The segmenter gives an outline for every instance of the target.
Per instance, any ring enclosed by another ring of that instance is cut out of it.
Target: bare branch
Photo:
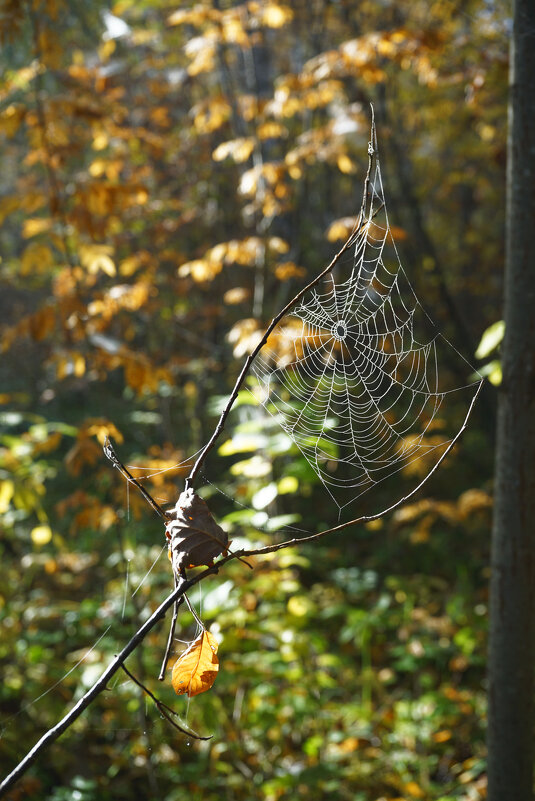
[[[212,566],[207,568],[190,579],[179,577],[176,588],[162,603],[149,619],[144,623],[94,684],[60,722],[47,732],[19,763],[0,785],[0,798],[2,798],[13,785],[26,771],[42,752],[66,730],[107,686],[109,679],[122,667],[125,660],[138,646],[154,626],[163,618],[167,611],[175,602],[179,604],[183,602],[185,593],[209,575],[216,574],[223,565],[232,560],[253,556],[259,556],[293,546],[319,539],[330,534],[336,533],[359,524],[380,518],[398,508],[417,493],[424,485],[457,443],[467,426],[469,418],[484,383],[482,378],[473,397],[462,426],[432,469],[412,491],[392,505],[375,514],[360,517],[339,525],[305,537],[297,538],[266,547],[229,553]]]
[[[162,507],[158,504],[141,484],[128,470],[118,458],[112,445],[110,440],[107,436],[105,442],[103,449],[105,455],[126,479],[135,486],[153,509],[163,520],[167,521],[170,519],[170,515],[162,509]]]
[[[178,609],[179,607],[178,602],[175,602],[173,608],[173,614],[168,636],[166,647],[158,679],[162,682],[164,680],[173,640],[175,632],[178,615]],[[175,575],[174,579],[175,581],[175,588],[177,585],[177,579]]]
[[[202,740],[208,740],[212,738],[212,736],[203,737],[181,727],[171,716],[177,716],[177,712],[160,700],[139,680],[126,668],[125,663],[120,666],[133,682],[142,689],[154,702],[159,711],[171,724],[175,728],[182,733],[195,739]]]
[[[203,571],[190,579],[183,578],[179,579],[177,586],[145,623],[138,630],[122,650],[112,661],[93,685],[75,705],[56,725],[46,732],[14,769],[0,784],[0,799],[4,796],[7,792],[35,761],[41,753],[65,731],[69,728],[72,724],[107,686],[110,679],[119,669],[127,658],[137,647],[158,621],[162,619],[167,611],[176,601],[181,602],[185,592],[209,574],[217,572],[218,564]]]

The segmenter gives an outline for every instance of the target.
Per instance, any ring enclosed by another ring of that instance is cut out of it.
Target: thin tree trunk
[[[535,654],[535,88],[535,0],[515,0],[511,53],[507,193],[507,234],[505,288],[505,311],[506,333],[502,352],[503,378],[499,401],[496,464],[495,511],[493,529],[490,616],[488,767],[488,801],[533,801]]]

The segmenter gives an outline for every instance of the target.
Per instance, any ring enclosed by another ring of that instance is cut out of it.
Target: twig
[[[170,653],[175,632],[178,615],[179,604],[175,601],[173,608],[173,615],[170,627],[164,655],[159,675],[158,678],[160,682],[164,680]],[[177,579],[175,574],[174,579],[175,589],[177,585]]]
[[[107,436],[103,447],[103,451],[106,456],[125,478],[138,489],[149,504],[158,514],[166,522],[173,519],[172,513],[166,512],[154,499],[137,479],[133,476],[119,459],[116,454],[110,439]],[[219,543],[219,539],[209,532],[200,529],[196,529],[206,537]],[[241,557],[236,554],[237,558],[241,561],[252,570],[252,566]],[[233,554],[232,550],[227,545],[225,549],[228,554]],[[192,524],[191,529],[195,528]]]
[[[164,657],[158,678],[162,682],[165,678],[165,671],[166,671],[175,630],[178,616],[178,606],[175,604],[165,652]],[[186,593],[183,597],[189,610],[197,623],[204,631],[205,627],[200,617],[197,614]],[[242,561],[239,556],[235,556]],[[176,585],[176,576],[175,578],[175,587]]]
[[[375,125],[372,106],[371,140],[368,145],[368,166],[364,184],[363,198],[360,212],[352,232],[343,246],[334,257],[326,268],[292,298],[286,305],[271,321],[258,344],[247,358],[211,437],[200,453],[185,483],[186,488],[191,487],[203,464],[207,455],[214,445],[223,429],[224,425],[252,363],[266,343],[270,335],[282,318],[298,303],[301,298],[331,272],[344,254],[354,243],[356,239],[368,221],[366,217],[366,205],[373,159],[376,152],[375,143]],[[375,216],[385,203],[381,203],[372,216]]]
[[[457,433],[436,463],[417,486],[407,494],[390,506],[376,513],[359,517],[320,532],[308,536],[295,538],[273,545],[264,547],[260,549],[238,552],[242,556],[257,556],[278,551],[284,548],[318,539],[330,534],[336,533],[353,526],[379,519],[394,511],[405,503],[421,489],[456,445],[466,428],[474,406],[485,381],[484,377],[478,384],[462,425]]]
[[[182,602],[187,591],[209,575],[216,574],[223,565],[236,558],[259,556],[293,546],[319,539],[330,534],[336,533],[358,524],[378,519],[398,508],[418,492],[436,470],[457,443],[467,426],[468,421],[485,379],[481,379],[470,404],[462,426],[432,469],[412,491],[392,505],[375,514],[360,517],[339,525],[305,537],[288,540],[278,544],[256,549],[238,551],[223,557],[217,562],[191,578],[178,577],[177,586],[152,615],[140,628],[94,684],[62,720],[46,733],[19,763],[0,785],[0,799],[26,771],[46,747],[56,740],[80,715],[107,686],[109,680],[123,664],[126,659],[135,649],[175,602]]]
[[[202,740],[210,740],[212,735],[205,737],[196,734],[183,728],[174,721],[171,716],[175,716],[177,715],[176,711],[160,700],[139,680],[127,669],[124,663],[120,665],[123,670],[130,678],[136,684],[153,700],[158,710],[171,724],[175,728],[182,733],[195,739]]]
[[[103,449],[105,455],[126,479],[138,489],[149,504],[159,515],[166,522],[173,518],[170,514],[164,511],[137,479],[133,476],[119,459],[116,454],[109,437],[106,437],[105,443]],[[160,681],[164,680],[177,622],[178,612],[178,604],[175,604],[170,628],[160,672],[158,677]],[[227,545],[226,552],[234,556],[234,555],[248,567],[252,570],[252,566],[238,554],[235,554]],[[211,533],[203,531],[204,535],[219,542]],[[177,586],[175,575],[175,587]]]
[[[207,629],[206,628],[203,622],[198,615],[193,606],[187,594],[184,594],[184,599],[189,610],[198,626],[203,630]]]
[[[106,689],[109,681],[118,670],[126,659],[137,647],[151,630],[163,617],[173,603],[182,599],[184,592],[208,575],[217,572],[219,566],[213,565],[192,578],[179,580],[178,585],[170,595],[162,602],[158,608],[138,630],[121,651],[112,661],[93,685],[61,720],[45,733],[8,776],[0,783],[0,798],[2,798],[13,785],[27,770],[34,762],[44,749],[52,743],[65,731],[69,728],[72,724],[102,691]]]
[[[105,455],[126,479],[135,486],[153,509],[163,520],[167,521],[170,519],[170,515],[162,509],[162,507],[158,504],[141,484],[128,470],[118,458],[112,445],[110,440],[107,436],[105,442],[103,449]]]

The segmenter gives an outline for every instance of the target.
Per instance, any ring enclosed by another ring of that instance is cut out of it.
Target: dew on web
[[[480,382],[451,387],[448,371],[439,369],[444,350],[471,370],[460,353],[442,336],[421,306],[402,267],[391,230],[383,188],[375,128],[372,123],[371,166],[359,228],[355,234],[353,256],[349,266],[338,265],[336,279],[331,272],[318,287],[309,290],[273,332],[269,348],[263,348],[252,368],[260,388],[256,395],[266,410],[277,417],[286,433],[294,441],[340,509],[415,460],[423,458],[431,465],[437,462],[454,435],[441,435],[438,414],[449,393],[465,391],[467,408]]]

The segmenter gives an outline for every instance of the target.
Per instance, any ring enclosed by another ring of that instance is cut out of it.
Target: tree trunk
[[[503,379],[499,401],[496,462],[495,509],[492,539],[492,563],[490,613],[488,768],[488,801],[532,801],[535,709],[534,699],[535,625],[535,88],[535,0],[515,0],[511,51],[507,188],[507,234],[505,288],[505,314],[506,332],[502,351]]]

